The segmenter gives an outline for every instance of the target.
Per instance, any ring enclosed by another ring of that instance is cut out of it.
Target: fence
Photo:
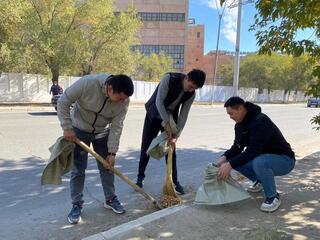
[[[51,98],[49,93],[52,83],[49,77],[43,75],[27,74],[2,73],[0,77],[0,102],[24,102],[43,103],[50,102]],[[285,95],[283,90],[279,90],[271,91],[270,93],[265,89],[262,94],[259,94],[257,88],[239,88],[239,96],[248,101],[259,102],[272,102],[276,103],[285,102],[299,102],[306,101],[306,98],[303,92],[296,92],[298,93],[291,92]],[[233,88],[229,86],[214,86],[214,88],[210,85],[205,85],[204,87],[196,91],[196,97],[195,101],[202,102],[223,102],[232,96]],[[131,100],[143,102],[150,98],[157,85],[158,84],[154,82],[134,81],[135,90]],[[59,77],[59,83],[64,89],[71,85],[74,82],[80,77],[64,76]]]

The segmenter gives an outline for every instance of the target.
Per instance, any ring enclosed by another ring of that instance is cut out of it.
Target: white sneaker
[[[253,185],[248,188],[247,187],[247,192],[256,193],[261,192],[263,189],[263,187],[261,183],[257,181],[253,184]]]
[[[260,208],[261,211],[266,212],[272,212],[276,211],[279,207],[281,203],[279,194],[277,192],[277,195],[275,197],[267,198],[265,200],[262,204]]]

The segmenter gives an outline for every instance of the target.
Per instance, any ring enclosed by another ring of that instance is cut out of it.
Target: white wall
[[[51,97],[49,93],[52,82],[49,77],[43,75],[25,74],[3,73],[0,77],[0,102],[19,102],[48,103],[50,102]],[[262,94],[258,94],[258,88],[239,88],[239,96],[248,101],[261,102],[283,102],[284,98],[288,102],[297,102],[306,101],[306,98],[303,92],[299,92],[295,95],[292,91],[289,95],[284,96],[284,90],[271,91],[270,95],[266,89],[265,89]],[[196,101],[205,102],[223,102],[232,96],[233,88],[229,86],[215,86],[213,91],[212,86],[205,85],[204,87],[196,91]],[[143,102],[150,98],[158,83],[153,82],[135,81],[134,82],[135,91],[130,100],[135,101]],[[61,76],[59,82],[60,85],[65,89],[77,80],[79,79],[79,77]]]

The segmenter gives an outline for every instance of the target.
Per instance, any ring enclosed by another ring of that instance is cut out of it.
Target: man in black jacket
[[[139,171],[136,184],[142,188],[143,186],[143,181],[145,177],[145,170],[149,160],[149,157],[146,152],[153,139],[157,136],[159,132],[165,130],[168,135],[169,143],[174,146],[176,141],[184,127],[187,119],[190,108],[195,98],[195,90],[202,87],[204,84],[206,75],[202,70],[194,69],[186,75],[182,73],[168,73],[164,75],[152,96],[145,105],[147,111],[144,123],[139,166]],[[176,153],[174,148],[173,155],[173,171],[172,176],[176,191],[180,194],[184,194],[184,190],[178,180],[176,162]],[[172,116],[177,125],[178,133],[174,134],[169,123],[169,115],[173,115]]]
[[[219,171],[219,175],[222,179],[226,179],[229,175],[232,168],[240,172],[254,183],[248,190],[250,192],[259,192],[263,189],[266,197],[260,208],[262,211],[269,212],[276,211],[280,205],[280,197],[276,190],[276,186],[274,176],[281,176],[289,173],[294,168],[295,162],[295,156],[289,144],[285,139],[279,129],[268,116],[262,113],[260,107],[250,102],[246,102],[239,97],[232,97],[225,102],[224,106],[230,118],[236,122],[235,127],[235,138],[234,143],[231,148],[224,153],[218,160]]]

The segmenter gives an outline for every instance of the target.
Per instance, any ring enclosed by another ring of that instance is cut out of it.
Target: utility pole
[[[248,0],[243,2],[242,0],[238,0],[238,4],[234,4],[229,6],[229,8],[238,7],[237,26],[236,42],[235,49],[234,71],[233,88],[233,95],[236,96],[238,95],[239,78],[240,58],[240,39],[241,25],[242,5],[253,2],[253,0]]]
[[[237,28],[236,41],[235,50],[234,69],[233,89],[233,95],[236,96],[238,95],[239,76],[240,60],[240,38],[241,24],[242,6],[242,0],[239,0],[238,3],[238,9],[237,24]]]
[[[224,12],[227,2],[227,0],[225,2],[221,12],[219,10],[218,4],[217,0],[215,0],[216,5],[218,13],[219,20],[218,25],[217,39],[216,46],[215,56],[214,67],[214,73],[212,85],[212,89],[211,104],[213,104],[214,100],[214,89],[216,77],[217,76],[218,64],[219,47],[220,35],[221,23]]]

